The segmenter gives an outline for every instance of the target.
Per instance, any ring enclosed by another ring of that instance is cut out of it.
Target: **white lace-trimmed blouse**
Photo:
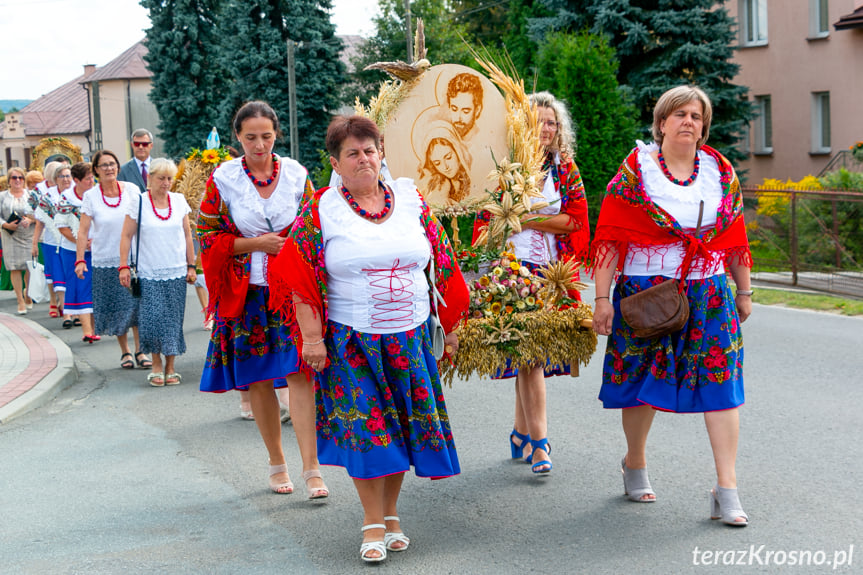
[[[220,165],[213,174],[213,178],[222,199],[228,207],[233,221],[244,237],[250,238],[259,236],[272,231],[278,232],[291,226],[303,201],[307,176],[307,170],[297,162],[289,158],[279,158],[280,164],[277,186],[268,199],[262,198],[248,176],[243,170],[241,158],[236,158]],[[266,253],[262,252],[251,252],[251,261],[250,284],[263,286],[267,285],[265,270]]]
[[[141,203],[140,249],[137,261],[137,271],[140,278],[152,280],[165,280],[185,277],[187,273],[186,238],[183,226],[184,217],[192,211],[182,193],[169,193],[170,208],[154,209],[148,193],[140,194],[139,199]],[[137,223],[139,209],[138,200],[127,205],[125,214]],[[131,246],[132,253],[138,243],[137,238],[133,236]],[[157,212],[160,217],[169,217],[166,221],[156,216]],[[130,263],[135,256],[130,255]]]
[[[47,214],[42,208],[37,206],[34,212],[35,219],[44,225],[40,241],[47,246],[55,247],[59,245],[61,241],[61,237],[58,231],[55,223],[52,217]],[[60,195],[57,186],[42,189],[37,185],[40,194],[45,197],[56,208],[60,200]]]
[[[80,213],[88,215],[91,219],[89,236],[92,240],[91,246],[92,267],[116,267],[120,265],[119,245],[126,214],[130,206],[134,205],[137,211],[138,199],[141,195],[140,189],[134,184],[127,182],[118,182],[122,189],[120,197],[103,198],[102,192],[98,184],[84,193]]]
[[[428,319],[430,310],[429,287],[425,272],[431,256],[431,246],[420,221],[422,210],[421,198],[412,180],[401,178],[390,184],[394,194],[392,212],[386,221],[376,224],[358,215],[337,188],[331,188],[321,196],[319,210],[327,273],[328,312],[330,320],[349,326],[360,332],[378,334],[403,332],[417,327]]]
[[[68,213],[57,213],[54,218],[55,223],[57,228],[69,228],[73,236],[77,238],[79,226],[79,219],[74,214]],[[66,204],[80,208],[83,200],[79,200],[75,192],[74,186],[66,190],[61,195],[59,205]],[[77,248],[76,243],[67,239],[61,235],[60,243],[60,247],[69,251],[75,252]]]
[[[657,162],[649,155],[659,148],[655,142],[647,145],[638,140],[638,158],[645,190],[650,199],[674,217],[685,230],[694,231],[697,225],[700,201],[704,200],[704,207],[701,228],[702,235],[715,226],[716,214],[722,199],[719,168],[716,160],[702,151],[697,151],[700,162],[699,173],[695,181],[687,186],[681,186],[673,183],[665,176]],[[682,241],[668,246],[648,246],[634,245],[628,250],[623,269],[623,274],[635,276],[654,276],[679,277],[678,269],[682,263],[685,252]],[[690,269],[687,279],[701,279],[725,272],[720,254],[714,254],[712,263],[706,272]]]
[[[513,235],[509,239],[514,245],[514,255],[520,260],[527,261],[539,265],[544,265],[550,262],[557,261],[558,257],[555,234],[534,229],[525,229],[521,232]],[[545,179],[542,191],[543,198],[532,198],[532,204],[542,201],[548,202],[549,206],[530,213],[553,216],[559,214],[561,209],[561,196],[554,184],[553,178],[550,173]],[[554,160],[556,166],[560,165],[560,155],[556,154]]]

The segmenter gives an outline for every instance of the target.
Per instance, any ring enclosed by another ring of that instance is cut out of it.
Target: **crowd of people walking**
[[[266,486],[276,494],[291,494],[295,488],[286,464],[281,425],[288,403],[302,463],[306,497],[320,501],[330,496],[319,466],[342,466],[353,481],[363,511],[361,560],[376,563],[411,547],[397,511],[405,473],[439,480],[462,472],[437,366],[442,354],[455,358],[459,343],[453,329],[466,317],[469,295],[449,238],[411,179],[382,177],[382,136],[374,122],[359,116],[333,118],[325,138],[335,184],[315,190],[303,165],[273,152],[281,130],[276,112],[265,102],[251,101],[237,110],[232,127],[243,154],[220,165],[209,179],[199,208],[170,190],[178,167],[169,159],[150,159],[153,136],[144,129],[131,134],[134,157],[124,165],[109,149],[96,152],[91,163],[46,165],[44,185],[30,189],[24,170],[9,170],[9,190],[0,194],[3,262],[12,275],[20,315],[29,312],[27,262],[41,252],[51,287],[50,314],[67,327],[80,324],[84,343],[114,335],[120,347],[120,368],[149,368],[147,383],[158,388],[182,383],[175,359],[186,352],[183,323],[188,285],[206,286],[206,316],[213,324],[199,389],[208,392],[242,391],[242,416],[255,421],[269,459]],[[740,405],[744,404],[742,323],[751,315],[750,258],[738,179],[729,161],[708,145],[713,104],[697,86],[681,86],[665,92],[654,107],[653,143],[638,142],[608,186],[591,242],[584,187],[574,159],[575,139],[567,106],[547,91],[532,95],[545,162],[539,209],[522,216],[522,231],[508,238],[521,265],[535,271],[559,259],[588,263],[595,280],[593,329],[607,338],[599,397],[606,409],[620,409],[626,450],[620,464],[624,494],[635,503],[650,503],[658,499],[647,475],[646,441],[656,412],[703,413],[716,469],[709,516],[737,528],[750,523],[737,494],[736,464]],[[508,443],[511,457],[527,460],[534,475],[547,478],[552,471],[545,378],[570,373],[570,366],[547,363],[527,369],[506,369],[497,378],[514,380],[514,420]],[[687,311],[674,328],[646,333],[631,310],[639,298],[661,292],[682,301]],[[434,337],[441,327],[446,335],[440,351]],[[205,280],[198,277],[196,261],[198,246]],[[476,236],[488,221],[477,217]]]

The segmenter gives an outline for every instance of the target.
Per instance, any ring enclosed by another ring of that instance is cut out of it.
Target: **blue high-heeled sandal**
[[[537,449],[543,449],[549,456],[551,451],[551,447],[548,442],[547,437],[539,440],[530,440],[532,448],[532,452],[529,457],[528,463],[532,463],[531,469],[534,474],[542,474],[549,473],[552,469],[553,466],[551,460],[544,460],[536,462],[532,462],[533,453],[535,453]],[[547,465],[547,469],[537,469]]]
[[[524,449],[528,442],[530,442],[530,434],[521,434],[514,428],[511,434],[510,433],[511,458],[516,459],[522,458]],[[521,443],[517,445],[513,439],[514,437],[520,439]]]

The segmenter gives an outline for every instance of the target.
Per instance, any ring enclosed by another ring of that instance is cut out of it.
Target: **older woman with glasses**
[[[33,306],[32,302],[24,292],[24,284],[29,282],[29,272],[26,265],[31,256],[31,247],[35,221],[32,208],[29,203],[29,196],[25,187],[25,171],[13,166],[8,173],[9,190],[0,192],[0,238],[2,242],[3,262],[9,273],[18,304],[17,313],[23,315]]]
[[[128,369],[134,368],[134,361],[128,345],[127,332],[132,327],[135,341],[135,359],[140,367],[151,367],[152,361],[141,352],[137,327],[139,303],[120,283],[119,278],[121,233],[125,217],[131,203],[137,207],[140,191],[134,184],[117,181],[119,162],[114,152],[103,150],[95,154],[93,160],[95,174],[99,179],[99,184],[84,194],[81,209],[80,232],[78,236],[75,270],[79,278],[83,277],[92,265],[92,298],[96,333],[116,336],[121,350],[121,368]],[[86,261],[85,255],[89,242],[92,262]]]
[[[34,210],[36,221],[32,247],[32,256],[37,257],[41,251],[44,264],[44,270],[50,293],[50,317],[59,317],[62,313],[65,291],[65,279],[60,261],[59,249],[61,237],[53,220],[61,194],[71,187],[73,182],[70,167],[60,162],[51,162],[44,168],[47,186],[41,187],[33,197],[35,205]],[[71,323],[71,318],[67,320]]]

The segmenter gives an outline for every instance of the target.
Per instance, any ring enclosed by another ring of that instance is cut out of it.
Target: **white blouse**
[[[700,201],[705,201],[701,227],[701,236],[715,226],[717,212],[722,199],[719,168],[716,160],[701,150],[697,151],[700,162],[699,173],[695,181],[687,186],[681,186],[673,183],[665,176],[657,162],[649,154],[659,148],[655,142],[647,145],[638,140],[638,156],[645,192],[655,203],[669,213],[686,230],[693,232],[697,225]],[[683,241],[664,246],[646,246],[635,244],[628,250],[623,269],[625,275],[679,277],[678,269],[682,263],[685,252]],[[712,261],[706,272],[690,269],[687,279],[701,279],[725,272],[721,255],[714,253]]]
[[[183,194],[168,192],[170,208],[154,209],[149,193],[139,194],[141,204],[140,241],[137,269],[140,278],[153,280],[165,280],[185,277],[187,273],[186,238],[183,226],[184,218],[192,211]],[[138,201],[129,203],[126,209],[126,214],[137,223],[139,210]],[[132,253],[138,243],[136,235],[132,239],[131,247]],[[130,255],[128,264],[134,261],[134,256]],[[168,217],[167,221],[156,216],[157,212],[160,217]]]
[[[307,170],[297,162],[289,158],[280,158],[279,179],[276,188],[269,198],[263,199],[243,169],[241,158],[236,158],[220,165],[213,174],[213,178],[222,199],[227,205],[234,223],[245,238],[253,238],[274,231],[278,232],[291,226],[303,202],[307,177]],[[251,252],[251,267],[250,284],[263,286],[267,285],[265,269],[266,252]]]
[[[425,272],[431,256],[431,246],[420,221],[422,210],[421,197],[411,179],[401,178],[391,183],[394,197],[391,216],[381,224],[374,223],[355,213],[338,188],[331,188],[321,196],[319,211],[327,271],[328,303],[329,319],[351,327],[360,332],[378,334],[403,332],[417,327],[428,319],[430,310],[429,287]]]
[[[514,245],[514,253],[516,258],[539,265],[543,265],[558,260],[558,253],[555,234],[534,229],[525,229],[521,232],[513,235],[509,239]],[[544,201],[550,205],[530,213],[537,214],[553,216],[559,214],[561,209],[561,197],[559,190],[555,189],[553,178],[550,172],[545,179],[542,191],[543,198],[532,198],[532,204]],[[557,167],[560,163],[560,155],[556,153],[554,161]]]
[[[55,215],[54,220],[57,228],[69,228],[73,236],[77,238],[79,226],[79,219],[73,213],[61,213],[58,211]],[[74,186],[62,192],[58,206],[65,204],[81,208],[82,201],[77,197]],[[76,243],[67,239],[61,235],[60,247],[69,251],[75,252],[77,249]]]
[[[134,205],[137,210],[138,199],[141,195],[139,188],[134,184],[127,182],[118,182],[122,188],[120,197],[112,198],[103,198],[101,190],[98,184],[83,194],[81,213],[88,215],[91,219],[90,230],[92,263],[93,267],[116,267],[120,265],[119,245],[122,234],[122,229],[129,206]]]
[[[37,206],[34,212],[34,218],[43,224],[43,231],[40,240],[45,246],[56,247],[60,244],[61,238],[53,218],[49,216],[42,208]],[[40,194],[43,196],[56,208],[60,200],[60,194],[56,186],[46,188],[43,192],[40,188]]]

